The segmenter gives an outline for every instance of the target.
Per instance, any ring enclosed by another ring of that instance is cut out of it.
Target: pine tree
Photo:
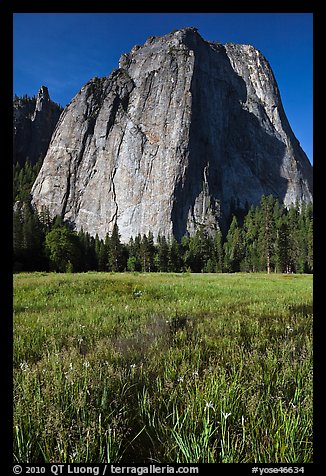
[[[154,259],[156,248],[155,248],[153,235],[150,231],[147,236],[144,234],[141,241],[140,246],[140,256],[141,260],[140,260],[143,273],[144,272],[149,272],[154,271]]]
[[[45,247],[48,253],[51,269],[55,271],[64,272],[68,270],[71,271],[77,267],[80,259],[80,251],[78,237],[75,233],[71,231],[66,227],[55,227],[45,236]]]
[[[132,271],[133,272],[137,271],[141,271],[140,254],[140,247],[141,239],[140,235],[139,235],[135,237],[135,239],[131,237],[128,244],[127,249],[128,254],[127,263],[127,267],[128,271]]]
[[[297,206],[291,206],[288,211],[287,218],[288,228],[290,232],[288,236],[288,247],[289,263],[288,272],[292,272],[295,273],[299,271],[300,265],[299,267],[300,253],[300,236],[298,224],[299,222],[299,210]]]
[[[169,239],[169,246],[168,267],[168,271],[171,272],[180,272],[182,268],[181,248],[177,240],[176,240],[173,235],[170,241]]]
[[[189,239],[189,248],[187,253],[186,258],[187,267],[190,268],[191,272],[200,272],[202,268],[202,264],[198,242],[195,237],[196,236],[190,236]]]
[[[191,265],[190,267],[191,262],[190,255],[190,237],[186,235],[184,235],[181,240],[180,249],[181,261],[181,265],[183,269],[189,271],[191,270]]]
[[[296,262],[296,273],[304,273],[307,268],[307,254],[308,250],[307,235],[307,226],[305,213],[304,208],[304,204],[302,209],[299,213],[297,228],[298,244],[298,256]]]
[[[115,223],[113,229],[111,236],[109,240],[108,249],[108,266],[109,270],[116,272],[123,271],[124,267],[123,252],[123,248],[120,239],[119,231],[117,223]]]
[[[22,211],[20,207],[15,209],[13,215],[13,259],[14,271],[19,271],[23,270],[24,265],[23,248],[23,222]]]
[[[49,232],[51,230],[52,222],[50,215],[49,209],[45,206],[42,206],[41,210],[38,215],[39,216],[39,220],[42,225],[43,231],[45,234]]]
[[[95,247],[96,263],[96,267],[98,271],[107,271],[107,262],[108,250],[103,240],[98,237],[98,234],[96,234],[95,239]]]
[[[80,271],[97,270],[97,264],[95,248],[95,240],[88,232],[84,232],[82,228],[78,233],[79,244],[80,248],[81,261],[78,265],[78,270]]]
[[[148,249],[148,240],[146,235],[144,234],[141,240],[140,247],[140,248],[141,268],[142,272],[147,272],[148,270],[149,250]]]
[[[257,224],[259,215],[257,208],[252,206],[249,210],[244,220],[243,229],[243,236],[244,256],[241,263],[240,267],[242,271],[249,272],[254,272],[259,270],[259,263],[260,259],[258,253],[258,233],[259,229]]]
[[[192,271],[197,272],[201,272],[205,271],[208,262],[210,259],[210,267],[212,267],[213,259],[213,250],[214,246],[212,241],[209,237],[204,227],[200,226],[197,230],[194,236],[190,237],[189,246],[189,250],[188,261]]]
[[[154,237],[152,232],[150,231],[148,234],[147,238],[148,256],[148,271],[151,272],[155,271],[154,261],[154,257],[156,252],[156,248],[154,242]]]
[[[83,228],[78,232],[78,238],[80,250],[82,258],[81,263],[79,263],[78,270],[81,271],[85,271],[90,268],[88,268],[88,258],[86,238],[86,234],[84,233]]]
[[[288,273],[290,269],[289,254],[289,230],[286,218],[286,216],[284,216],[278,227],[275,247],[276,259],[276,271],[283,273]]]
[[[235,216],[233,216],[229,230],[223,247],[224,253],[224,269],[228,272],[236,272],[240,271],[240,264],[244,256],[243,243],[242,231],[238,224],[237,220]]]
[[[168,271],[169,249],[168,243],[164,235],[162,238],[159,234],[158,236],[157,245],[156,263],[156,267],[159,272],[166,272]]]
[[[13,166],[13,201],[23,201],[28,202],[30,198],[30,192],[33,184],[36,178],[41,167],[42,161],[38,161],[37,163],[33,165],[27,160],[22,166],[17,161]]]
[[[223,262],[224,258],[223,249],[223,239],[222,234],[220,231],[216,231],[215,236],[214,234],[213,249],[213,257],[214,255],[213,261],[215,265],[214,267],[214,271],[218,273],[224,272],[223,271]]]
[[[275,201],[274,197],[271,195],[267,197],[265,196],[261,197],[260,208],[260,228],[258,242],[259,250],[261,254],[262,261],[268,274],[271,272],[272,265],[274,254],[275,249],[274,249],[276,237],[276,229],[274,217],[274,209]]]
[[[312,219],[308,221],[307,234],[307,266],[308,272],[313,272],[313,223]]]

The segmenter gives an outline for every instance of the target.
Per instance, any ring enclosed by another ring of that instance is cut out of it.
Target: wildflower
[[[287,329],[289,332],[293,332],[293,328],[291,328],[288,324]]]
[[[130,365],[130,368],[134,369],[135,367],[136,369],[136,364],[134,363]]]
[[[184,377],[183,376],[179,376],[177,379],[177,381],[181,383],[182,381],[183,383]]]
[[[198,370],[194,370],[192,374],[194,377],[198,377],[199,375]]]
[[[215,413],[215,409],[212,402],[210,400],[209,402],[205,400],[206,404],[205,406],[205,410],[212,408]]]
[[[89,361],[87,360],[85,360],[83,364],[83,366],[87,369],[90,365]]]
[[[20,369],[25,372],[28,372],[30,369],[28,363],[25,361],[20,364]]]
[[[72,372],[73,368],[73,364],[70,362],[69,366],[69,370],[71,370]]]
[[[226,419],[231,415],[231,411],[230,413],[225,412],[227,413],[222,412],[223,417]]]

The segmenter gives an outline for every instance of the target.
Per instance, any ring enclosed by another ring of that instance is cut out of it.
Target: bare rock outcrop
[[[185,28],[164,36],[149,38],[143,46],[135,46],[130,53],[121,55],[118,69],[106,78],[94,78],[87,83],[64,110],[57,125],[42,167],[32,190],[32,204],[39,210],[45,205],[53,216],[59,214],[77,228],[104,237],[117,221],[122,240],[126,241],[132,236],[149,232],[179,238],[188,233],[192,234],[200,224],[211,230],[225,226],[234,205],[240,209],[259,202],[262,195],[273,194],[287,205],[299,201],[312,201],[312,167],[294,135],[286,118],[275,79],[267,61],[259,51],[249,45],[215,44],[205,41],[194,28]]]
[[[62,110],[62,108],[51,100],[49,94],[47,87],[42,86],[38,92],[37,96],[32,98],[24,98],[15,97],[13,104],[13,163],[19,162],[22,166],[28,160],[31,164],[35,164],[38,160],[43,159],[46,154],[49,144],[51,138]]]

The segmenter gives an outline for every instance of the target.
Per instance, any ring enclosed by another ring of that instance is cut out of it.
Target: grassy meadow
[[[270,462],[295,463],[312,462],[312,276],[270,274],[115,274],[94,272],[81,274],[25,273],[14,275],[14,455],[16,462],[92,462],[131,463]]]

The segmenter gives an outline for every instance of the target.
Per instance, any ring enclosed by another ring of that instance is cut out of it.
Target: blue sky
[[[14,61],[13,68],[14,80],[13,91],[18,95],[27,94],[31,96],[36,94],[41,85],[47,86],[52,99],[64,107],[88,80],[95,76],[108,76],[118,65],[118,61],[121,54],[129,51],[136,44],[143,44],[149,36],[163,35],[176,29],[188,26],[197,27],[202,37],[207,40],[251,44],[260,50],[270,63],[279,86],[284,108],[292,128],[302,147],[312,162],[313,154],[313,14],[307,13],[70,13],[15,13],[14,18]]]

